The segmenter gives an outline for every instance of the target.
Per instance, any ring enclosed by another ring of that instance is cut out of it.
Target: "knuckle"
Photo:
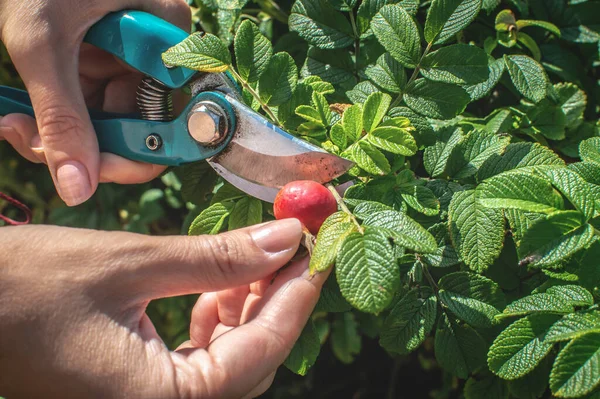
[[[69,108],[62,106],[49,106],[38,111],[38,117],[40,128],[39,132],[45,144],[51,147],[57,144],[63,144],[66,140],[70,143],[84,140],[83,139],[85,129],[82,120]]]
[[[218,235],[207,241],[208,249],[210,251],[210,255],[216,268],[216,271],[221,275],[226,277],[231,275],[236,272],[236,267],[241,257],[242,248],[235,238],[225,234],[223,235]]]

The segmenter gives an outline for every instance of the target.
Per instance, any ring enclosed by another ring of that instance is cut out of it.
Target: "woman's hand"
[[[30,161],[47,163],[59,195],[70,206],[81,204],[93,194],[99,182],[138,183],[150,180],[162,172],[164,167],[130,161],[111,154],[99,154],[97,139],[87,111],[87,105],[113,112],[135,112],[135,95],[142,76],[121,64],[113,56],[87,44],[82,45],[83,38],[91,26],[110,12],[126,9],[137,9],[154,14],[189,32],[191,24],[191,11],[185,0],[0,0],[0,36],[29,92],[37,120],[21,114],[12,114],[0,119],[0,139],[6,139],[19,153]]]
[[[184,237],[153,237],[121,232],[104,232],[44,226],[9,227],[0,229],[0,239],[5,249],[0,255],[0,395],[10,398],[58,397],[63,398],[229,398],[256,397],[268,388],[276,370],[286,358],[306,323],[316,303],[325,274],[309,279],[306,260],[284,269],[270,285],[273,274],[294,256],[301,237],[301,225],[296,219],[289,219],[214,236]],[[154,298],[203,292],[193,311],[190,329],[191,340],[172,353],[165,347],[145,313],[148,302]]]

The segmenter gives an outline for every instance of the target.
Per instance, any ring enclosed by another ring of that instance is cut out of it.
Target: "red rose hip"
[[[316,235],[324,221],[332,214],[337,211],[337,203],[332,193],[325,186],[313,181],[303,180],[289,183],[280,190],[275,199],[273,207],[276,219],[296,218],[314,235]]]

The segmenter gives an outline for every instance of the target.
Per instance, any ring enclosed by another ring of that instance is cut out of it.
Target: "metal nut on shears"
[[[193,108],[188,117],[188,131],[191,137],[197,142],[203,145],[215,145],[221,143],[227,136],[229,128],[226,112],[221,106],[211,101],[201,101]]]

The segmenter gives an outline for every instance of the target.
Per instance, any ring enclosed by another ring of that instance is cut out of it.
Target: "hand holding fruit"
[[[6,47],[31,97],[37,120],[21,114],[13,114],[0,118],[0,140],[5,139],[23,156],[33,162],[42,162],[48,165],[59,195],[70,206],[81,204],[93,194],[99,182],[136,183],[151,180],[163,171],[164,167],[130,161],[112,154],[99,153],[97,140],[86,106],[111,112],[125,113],[135,110],[135,92],[143,76],[125,67],[111,55],[82,42],[84,35],[91,26],[110,12],[130,8],[150,12],[188,31],[191,25],[190,8],[184,0],[56,0],[52,1],[0,0],[0,38]]]
[[[272,275],[294,255],[301,237],[301,227],[297,220],[289,219],[214,236],[182,237],[151,237],[126,233],[89,231],[45,226],[12,227],[0,229],[0,240],[10,251],[0,252],[0,393],[9,398],[28,397],[86,397],[203,398],[256,397],[268,388],[279,365],[284,361],[307,321],[317,300],[326,273],[309,278],[306,261],[293,264],[278,274],[271,286]],[[156,298],[188,294],[203,292],[193,311],[190,329],[191,340],[172,353],[165,347],[144,311],[149,301]]]

